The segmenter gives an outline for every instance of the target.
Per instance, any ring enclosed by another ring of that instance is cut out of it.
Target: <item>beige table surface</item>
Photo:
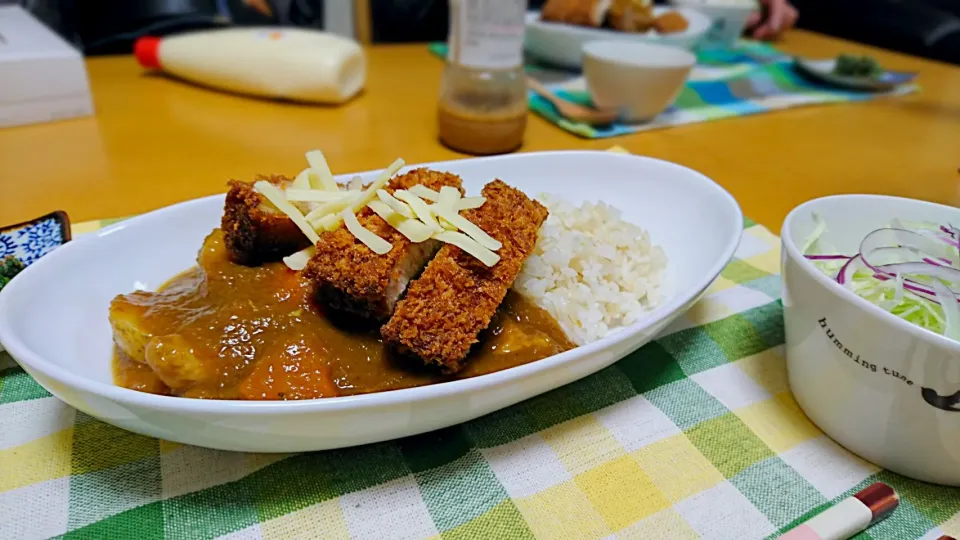
[[[325,152],[335,172],[350,172],[383,167],[399,156],[412,163],[464,157],[436,141],[435,102],[442,65],[422,44],[377,46],[370,48],[367,92],[344,107],[331,108],[277,103],[223,94],[162,77],[145,75],[131,57],[94,58],[87,61],[97,115],[91,118],[0,130],[0,224],[22,221],[56,209],[66,210],[74,221],[125,216],[223,190],[227,178],[248,178],[256,172],[296,173],[304,166],[303,152],[317,147]],[[921,93],[900,99],[805,108],[597,140],[579,139],[532,115],[522,151],[569,149],[605,149],[616,143],[635,153],[666,159],[700,170],[731,191],[748,215],[776,231],[790,208],[805,200],[830,193],[870,192],[907,196],[960,205],[960,68],[868,48],[797,30],[778,44],[790,53],[827,57],[842,52],[871,52],[888,68],[920,71]]]

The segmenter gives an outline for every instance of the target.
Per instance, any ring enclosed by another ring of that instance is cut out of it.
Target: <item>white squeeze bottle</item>
[[[338,104],[344,102],[358,93],[365,86],[366,64],[362,48],[354,41],[321,31],[291,28],[231,28],[182,34],[163,38],[144,37],[135,42],[134,52],[139,63],[146,68],[161,70],[186,80],[210,87],[256,96],[306,102]]]

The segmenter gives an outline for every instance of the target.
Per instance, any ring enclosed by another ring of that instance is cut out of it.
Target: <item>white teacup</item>
[[[588,89],[594,104],[600,108],[615,108],[620,110],[623,120],[631,122],[645,122],[651,120],[668,107],[678,96],[696,60],[695,56],[688,51],[677,47],[640,42],[594,41],[583,45],[583,69]]]

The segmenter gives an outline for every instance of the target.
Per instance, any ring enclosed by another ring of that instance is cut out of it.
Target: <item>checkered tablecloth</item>
[[[936,538],[942,533],[960,536],[960,491],[904,479],[858,459],[823,435],[799,410],[788,389],[784,363],[778,239],[762,226],[748,224],[736,257],[705,297],[661,338],[593,376],[474,421],[416,437],[355,448],[295,455],[244,454],[202,449],[136,435],[95,420],[57,401],[5,356],[0,373],[0,540],[49,537],[106,539],[215,538],[254,539],[307,538],[725,538],[743,540],[775,536],[833,502],[879,479],[895,487],[903,497],[900,509],[861,538]],[[100,224],[82,224],[77,233],[96,229]]]
[[[652,121],[640,124],[617,123],[603,127],[595,127],[569,120],[559,115],[555,107],[543,98],[530,92],[529,109],[562,129],[586,138],[604,138],[675,126],[712,121],[811,105],[865,101],[882,97],[899,96],[918,91],[918,85],[908,84],[887,92],[873,93],[840,88],[805,78],[793,68],[793,58],[767,43],[741,39],[736,45],[730,48],[707,48],[696,51],[697,61],[684,87],[672,105]],[[550,91],[567,100],[586,105],[592,104],[584,78],[577,73],[562,71],[537,64],[535,59],[526,58],[528,75],[541,80]],[[430,44],[430,50],[437,56],[446,57],[446,44]]]

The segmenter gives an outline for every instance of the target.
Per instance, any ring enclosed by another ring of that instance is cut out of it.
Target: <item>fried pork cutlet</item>
[[[533,251],[540,228],[548,213],[544,206],[497,179],[484,187],[482,194],[487,200],[480,208],[465,211],[462,215],[503,244],[498,253],[502,259],[490,268],[453,245],[444,245],[417,280],[411,284],[405,297],[399,302],[393,315],[381,331],[385,340],[400,350],[420,357],[428,364],[437,364],[449,373],[459,370],[471,346],[478,341],[477,335],[487,327],[526,259]]]
[[[316,247],[316,252],[306,267],[307,276],[315,282],[318,300],[332,309],[375,320],[385,320],[390,317],[399,298],[406,289],[410,280],[418,274],[439,248],[439,242],[432,240],[414,244],[367,207],[357,215],[361,225],[392,244],[392,249],[384,255],[378,255],[343,227],[337,230],[323,233]],[[421,168],[393,178],[387,185],[386,190],[391,193],[399,189],[408,189],[419,184],[439,192],[441,187],[450,186],[462,191],[460,178],[453,174]]]
[[[581,26],[599,27],[603,21],[614,0],[549,0],[541,7],[541,19],[545,21],[564,23]]]
[[[258,176],[253,182],[230,180],[221,225],[226,245],[232,261],[249,266],[256,266],[263,263],[278,260],[308,246],[310,241],[288,216],[269,203],[266,198],[254,190],[253,184],[260,180],[265,180],[283,189],[287,187],[292,180],[280,175]]]

